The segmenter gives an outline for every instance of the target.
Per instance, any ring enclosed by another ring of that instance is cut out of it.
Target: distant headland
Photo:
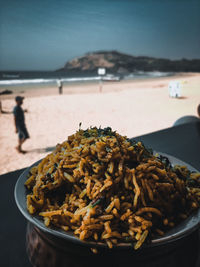
[[[173,60],[161,58],[157,58],[145,56],[135,56],[122,53],[115,51],[99,51],[85,54],[84,56],[75,58],[67,62],[64,67],[56,71],[84,72],[92,72],[96,73],[98,68],[106,68],[107,72],[111,73],[120,74],[124,74],[131,73],[139,71],[150,71],[173,72],[200,72],[200,59],[190,59]]]

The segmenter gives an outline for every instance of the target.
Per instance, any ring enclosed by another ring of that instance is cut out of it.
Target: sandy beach
[[[0,174],[27,167],[42,158],[52,150],[55,145],[65,140],[79,128],[79,123],[82,122],[82,128],[85,129],[91,126],[104,127],[110,126],[119,133],[130,137],[134,137],[169,127],[180,117],[186,115],[197,115],[197,107],[200,102],[200,74],[192,74],[188,73],[177,76],[161,78],[131,81],[109,82],[104,82],[102,92],[99,92],[99,83],[65,85],[63,91],[63,95],[58,95],[58,89],[55,87],[30,89],[21,91],[17,90],[11,95],[1,95],[0,97],[4,113],[0,115]],[[15,104],[14,97],[18,94],[25,96],[23,108],[29,110],[25,115],[27,128],[30,134],[31,138],[24,143],[23,148],[28,153],[24,154],[19,154],[16,149],[18,137],[15,131],[13,116],[12,111]],[[172,80],[180,80],[182,98],[170,98],[168,94],[168,83]]]

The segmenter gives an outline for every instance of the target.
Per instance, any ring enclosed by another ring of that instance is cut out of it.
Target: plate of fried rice
[[[200,173],[191,166],[176,158],[163,153],[157,153],[145,147],[144,143],[135,141],[119,134],[108,127],[103,129],[94,127],[84,130],[80,129],[61,144],[57,145],[54,151],[25,170],[18,180],[15,187],[15,199],[18,207],[27,220],[43,231],[60,238],[94,248],[107,247],[111,249],[131,247],[135,250],[150,246],[155,246],[174,241],[188,235],[199,227],[200,217]]]

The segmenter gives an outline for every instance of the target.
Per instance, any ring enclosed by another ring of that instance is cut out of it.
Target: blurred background
[[[59,0],[27,1],[1,0],[0,17],[0,99],[1,103],[0,124],[0,174],[17,169],[28,166],[43,157],[53,149],[57,143],[64,141],[68,136],[76,131],[81,121],[83,129],[91,126],[104,127],[110,126],[121,134],[132,137],[155,131],[172,126],[175,120],[184,115],[190,115],[197,116],[197,107],[200,101],[200,0],[167,0],[163,1],[153,0],[103,0],[99,1],[85,0]],[[27,153],[23,154],[18,153],[16,149],[18,138],[15,129],[12,111],[15,105],[15,98],[18,95],[25,97],[22,108],[27,110],[25,117],[26,125],[31,137],[23,145]],[[174,94],[170,89],[177,90]]]

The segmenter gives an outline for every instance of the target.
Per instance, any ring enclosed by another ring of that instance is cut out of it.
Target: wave
[[[165,77],[173,75],[175,73],[169,72],[163,72],[157,71],[154,71],[150,72],[146,72],[146,74],[152,77]]]
[[[11,80],[2,80],[0,81],[0,85],[22,85],[39,84],[54,84],[60,79],[15,79]],[[61,78],[62,82],[78,82],[91,81],[100,80],[100,77],[85,77],[77,78],[72,77],[74,78]]]
[[[89,76],[85,77],[81,76],[82,77],[68,77],[54,78],[56,77],[50,78],[21,78],[20,80],[20,76],[18,79],[5,79],[5,78],[0,80],[0,86],[4,86],[31,85],[36,84],[34,85],[41,84],[56,84],[57,80],[62,80],[63,83],[87,82],[94,81],[99,81],[103,78],[99,76]],[[125,75],[124,74],[122,78],[120,75],[120,78],[125,80],[134,79],[157,78],[155,77],[165,77],[173,75],[175,73],[169,72],[162,72],[156,71],[148,72],[142,71],[138,71],[136,72],[130,73]],[[107,80],[105,79],[104,79],[102,80]]]
[[[148,71],[150,72],[144,71],[136,71],[138,72],[131,73],[124,76],[124,79],[134,79],[147,78],[151,78],[166,77],[174,75],[174,73],[172,72],[168,72],[152,71]]]

